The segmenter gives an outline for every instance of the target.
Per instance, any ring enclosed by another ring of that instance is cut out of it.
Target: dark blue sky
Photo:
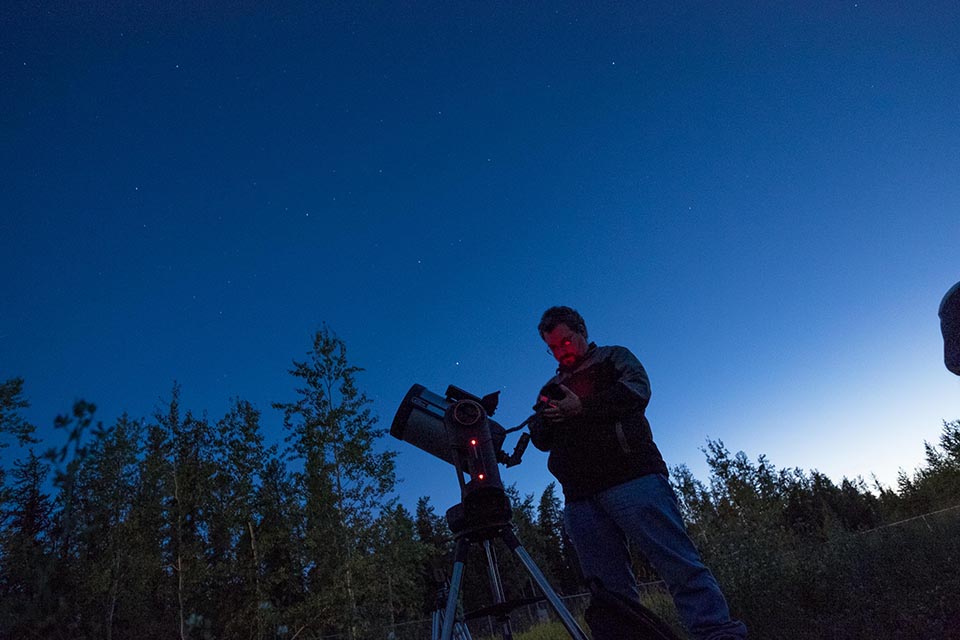
[[[887,484],[922,460],[924,439],[936,440],[942,419],[960,418],[960,384],[942,368],[936,310],[942,293],[960,278],[960,8],[956,2],[751,4],[733,3],[287,3],[268,9],[257,3],[177,3],[153,11],[112,1],[81,9],[74,3],[7,2],[0,9],[0,269],[0,377],[24,376],[31,418],[49,436],[52,419],[80,396],[98,404],[101,418],[150,415],[178,379],[187,407],[216,419],[237,395],[258,404],[271,437],[280,438],[281,418],[269,403],[293,399],[295,382],[285,373],[324,321],[344,339],[384,427],[412,382],[440,391],[451,383],[482,393],[501,389],[501,423],[518,424],[554,367],[534,329],[545,307],[566,303],[582,310],[593,340],[630,346],[650,372],[654,394],[648,415],[667,460],[706,474],[699,449],[709,436],[778,465],[820,469],[835,478],[875,473]],[[456,479],[444,464],[397,441],[403,502],[430,493],[439,508],[455,501]],[[540,492],[549,480],[543,456],[531,450],[524,465],[503,475],[526,492]]]

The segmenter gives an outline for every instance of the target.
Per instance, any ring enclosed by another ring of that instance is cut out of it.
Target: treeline
[[[896,491],[874,480],[871,488],[861,479],[843,479],[839,486],[819,472],[777,468],[762,455],[755,463],[742,453],[732,455],[722,442],[709,442],[704,449],[711,474],[705,483],[697,479],[684,466],[673,470],[673,481],[692,535],[730,598],[733,610],[747,621],[755,638],[865,639],[870,638],[960,638],[960,421],[944,422],[939,445],[926,443],[926,460],[912,475],[901,470]]]
[[[0,475],[0,638],[272,638],[408,638],[429,636],[429,627],[402,624],[428,617],[451,567],[452,542],[444,519],[423,496],[412,513],[395,499],[394,453],[383,449],[385,430],[378,427],[341,340],[325,328],[317,333],[305,359],[290,369],[297,388],[292,401],[273,405],[283,416],[286,438],[282,447],[265,443],[259,409],[239,398],[219,420],[182,408],[178,387],[150,420],[125,416],[108,426],[97,423],[94,405],[81,401],[55,423],[62,435],[60,447],[40,452],[34,429],[21,415],[27,404],[22,379],[0,381],[0,446],[18,445],[25,453]],[[673,482],[692,533],[724,587],[735,613],[751,626],[755,638],[857,638],[881,628],[883,637],[943,637],[958,614],[960,513],[953,511],[923,518],[919,527],[907,519],[960,505],[960,422],[946,423],[939,445],[927,445],[927,462],[912,475],[902,474],[897,490],[845,479],[838,487],[821,473],[776,469],[762,456],[755,464],[742,454],[731,455],[721,442],[706,443],[710,477],[703,483],[682,467],[673,470]],[[563,534],[561,500],[553,483],[538,498],[508,489],[519,537],[554,586],[567,595],[583,590],[572,551]],[[508,597],[536,595],[537,589],[507,551],[496,549]],[[470,608],[490,601],[483,557],[471,558],[464,589]],[[640,578],[657,578],[638,560]]]

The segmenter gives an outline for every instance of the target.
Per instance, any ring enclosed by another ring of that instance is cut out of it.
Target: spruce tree
[[[171,522],[172,496],[172,464],[170,460],[170,435],[163,425],[163,419],[147,425],[141,456],[138,465],[138,482],[130,514],[130,544],[132,548],[130,562],[130,586],[128,596],[131,600],[131,607],[137,614],[135,623],[141,638],[152,640],[178,636],[176,595],[174,586],[173,542],[174,528]]]
[[[209,498],[212,508],[208,516],[209,528],[209,542],[207,550],[208,571],[213,588],[219,594],[214,604],[215,626],[229,636],[241,636],[256,628],[258,638],[265,636],[263,618],[260,614],[260,604],[263,598],[257,548],[257,488],[262,479],[272,448],[265,447],[260,429],[260,412],[247,401],[235,400],[229,411],[216,425],[214,442],[216,469],[210,481],[211,491]]]
[[[415,511],[414,525],[418,541],[425,546],[427,557],[419,573],[423,592],[422,610],[426,613],[432,612],[437,605],[436,596],[444,583],[453,564],[453,543],[451,534],[444,518],[436,514],[435,509],[430,503],[429,497],[423,496],[418,499]]]
[[[12,378],[0,383],[0,434],[8,434],[13,436],[19,445],[34,444],[39,441],[34,437],[35,426],[29,423],[22,415],[21,411],[30,405],[23,396],[24,379],[20,378]],[[8,447],[10,443],[0,438],[0,449]]]
[[[255,563],[259,582],[258,637],[261,631],[267,637],[274,637],[278,628],[282,626],[292,627],[297,621],[295,614],[305,595],[306,554],[304,550],[304,536],[301,505],[295,481],[280,458],[271,456],[267,461],[256,495],[256,509],[259,519],[251,534],[251,553],[255,554]]]
[[[543,571],[552,582],[554,587],[561,591],[569,592],[575,588],[576,582],[576,573],[570,566],[564,533],[562,504],[556,490],[556,482],[550,482],[546,487],[541,495],[538,505],[536,526],[539,538],[543,546],[542,553],[544,561]]]
[[[159,544],[159,567],[162,589],[157,603],[159,617],[166,625],[173,618],[175,628],[172,633],[168,626],[164,633],[185,639],[193,635],[212,632],[214,602],[215,598],[207,569],[207,552],[209,547],[210,521],[214,511],[211,486],[217,467],[213,454],[214,432],[206,418],[194,416],[190,411],[183,413],[180,406],[180,386],[174,385],[170,400],[156,416],[157,424],[149,429],[147,450],[143,466],[143,491],[138,502],[138,516],[144,519],[137,525],[152,544]],[[140,526],[152,520],[157,532],[151,538],[149,530],[143,531]]]
[[[15,460],[11,476],[12,483],[10,502],[4,514],[7,523],[0,538],[0,637],[32,637],[50,628],[56,605],[51,579],[56,569],[52,546],[53,506],[51,498],[44,490],[50,468],[30,449],[26,460]]]
[[[91,635],[111,640],[117,628],[119,637],[129,635],[136,627],[136,612],[131,600],[130,563],[133,554],[130,515],[139,481],[137,464],[143,425],[123,415],[112,428],[101,431],[89,446],[78,470],[75,492],[77,512],[73,522],[75,530],[71,537],[77,541],[77,596],[82,625]]]
[[[377,519],[371,561],[367,566],[368,572],[367,581],[377,589],[369,603],[366,612],[369,618],[392,626],[399,622],[417,619],[422,615],[422,606],[426,596],[426,586],[420,578],[424,565],[430,552],[430,547],[417,539],[414,519],[402,505],[392,505],[384,508]]]

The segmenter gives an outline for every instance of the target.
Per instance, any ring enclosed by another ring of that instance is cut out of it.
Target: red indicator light
[[[482,480],[486,477],[482,473],[478,475],[478,479],[481,480]]]
[[[475,439],[471,439],[470,442],[471,446],[476,446],[477,444],[477,440]]]

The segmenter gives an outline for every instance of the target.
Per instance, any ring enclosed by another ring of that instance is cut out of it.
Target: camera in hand
[[[533,410],[538,413],[550,406],[550,401],[561,401],[566,395],[559,384],[555,383],[551,383],[544,386],[539,393],[540,398],[547,398],[547,400],[540,399],[534,406]]]

